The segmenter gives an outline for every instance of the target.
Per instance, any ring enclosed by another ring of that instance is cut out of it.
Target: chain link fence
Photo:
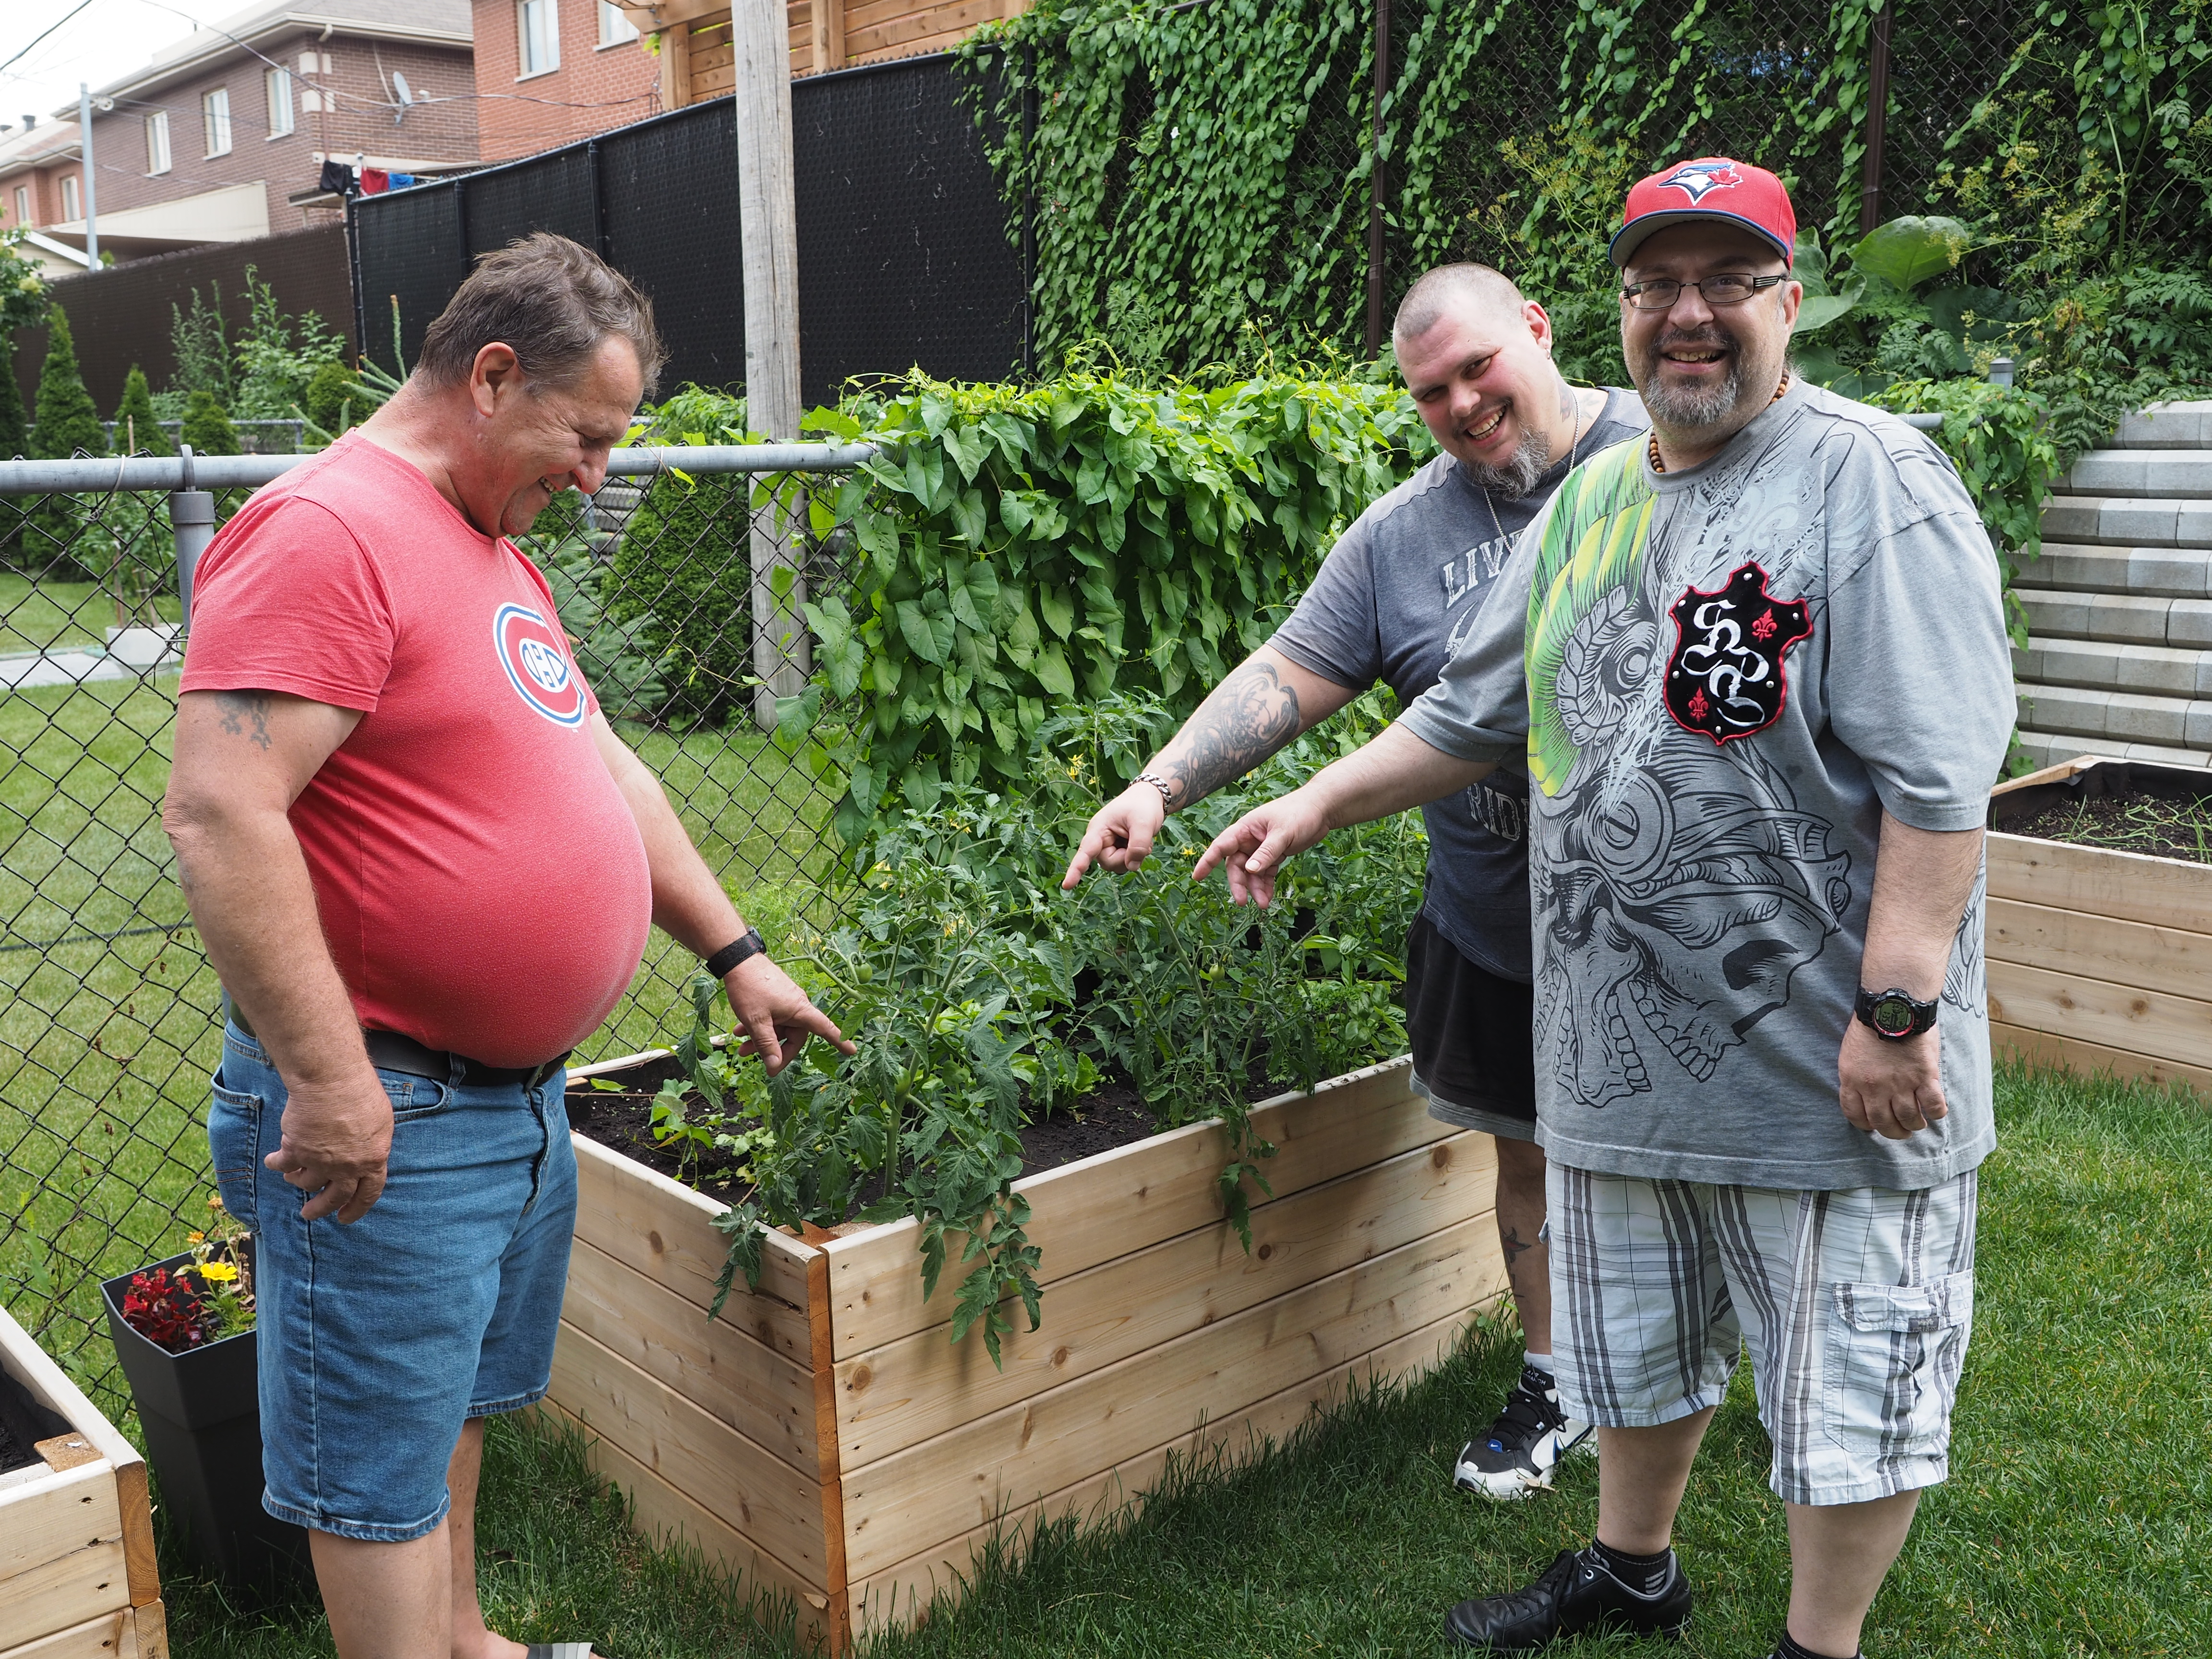
[[[292,456],[0,463],[0,1298],[111,1413],[128,1413],[98,1300],[97,1280],[175,1253],[212,1190],[204,1124],[209,1079],[220,1056],[220,990],[190,920],[160,820],[184,641],[182,622],[197,553],[251,490],[307,458]],[[664,782],[699,848],[749,917],[775,939],[825,922],[836,852],[830,817],[847,786],[820,744],[842,712],[797,699],[808,652],[797,605],[844,581],[850,556],[832,504],[866,449],[809,445],[617,452],[613,476],[595,498],[560,497],[522,544],[547,576],[578,662],[620,729]],[[694,958],[657,931],[629,996],[580,1054],[588,1060],[660,1045],[672,1036]]]

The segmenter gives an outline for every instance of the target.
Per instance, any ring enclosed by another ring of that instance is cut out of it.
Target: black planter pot
[[[190,1555],[202,1570],[243,1586],[267,1587],[309,1567],[306,1530],[269,1516],[261,1505],[264,1485],[258,1399],[256,1334],[251,1331],[180,1353],[169,1353],[130,1326],[120,1311],[133,1275],[128,1273],[103,1282],[103,1298],[115,1348],[132,1392],[161,1501],[184,1535]],[[137,1271],[188,1265],[192,1258],[185,1254]]]

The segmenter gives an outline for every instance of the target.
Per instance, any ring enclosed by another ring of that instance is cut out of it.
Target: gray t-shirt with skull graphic
[[[1927,1188],[1975,1166],[1995,1146],[1979,881],[1957,934],[1937,1018],[1948,1117],[1899,1142],[1851,1128],[1838,1103],[1838,1049],[1852,1015],[1883,811],[1925,831],[1962,831],[1981,825],[2015,716],[1998,571],[1986,532],[1954,469],[1932,444],[1892,416],[1798,382],[1703,465],[1655,475],[1640,441],[1619,446],[1577,467],[1519,540],[1504,585],[1531,595],[1527,608],[1493,605],[1480,615],[1442,678],[1402,718],[1430,745],[1469,760],[1524,757],[1528,775],[1540,1141],[1557,1162],[1592,1170],[1785,1188]]]
[[[1293,662],[1339,684],[1364,689],[1382,679],[1408,705],[1436,682],[1462,636],[1485,609],[1518,607],[1526,594],[1498,581],[1516,538],[1570,472],[1571,464],[1649,428],[1635,392],[1610,388],[1601,411],[1572,451],[1519,498],[1482,489],[1452,456],[1440,454],[1364,511],[1336,542],[1309,590],[1269,642]],[[1528,885],[1524,832],[1528,781],[1512,767],[1468,789],[1422,809],[1430,845],[1423,913],[1461,954],[1493,975],[1527,984],[1530,978]]]

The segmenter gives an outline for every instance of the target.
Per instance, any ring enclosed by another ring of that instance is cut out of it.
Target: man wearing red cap
[[[1224,831],[1197,866],[1225,861],[1233,892],[1267,902],[1281,861],[1328,832],[1468,787],[1507,756],[1526,751],[1534,939],[1540,1137],[1547,1158],[1555,1373],[1563,1410],[1598,1425],[1601,1487],[1596,1537],[1516,1592],[1461,1602],[1447,1622],[1458,1644],[1517,1653],[1585,1631],[1680,1632],[1693,1597],[1669,1539],[1698,1443],[1747,1342],[1792,1546],[1793,1586],[1778,1659],[1855,1656],[1870,1602],[1907,1534],[1919,1490],[1946,1478],[1950,1417],[1971,1322],[1977,1169],[1995,1145],[1982,951],[1981,828],[2014,716],[1998,573],[1985,532],[1950,464],[1897,418],[1795,380],[1786,354],[1802,289],[1790,277],[1796,216],[1774,175],[1727,158],[1700,158],[1658,172],[1632,190],[1611,255],[1622,271],[1621,343],[1653,429],[1577,467],[1516,543],[1511,577],[1530,603],[1484,612],[1435,686],[1369,745]]]

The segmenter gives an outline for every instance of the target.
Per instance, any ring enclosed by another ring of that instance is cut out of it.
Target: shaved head
[[[1525,301],[1514,283],[1492,266],[1468,261],[1434,268],[1419,278],[1401,301],[1393,325],[1393,339],[1409,342],[1421,338],[1447,315],[1468,314],[1490,316],[1517,316]]]

